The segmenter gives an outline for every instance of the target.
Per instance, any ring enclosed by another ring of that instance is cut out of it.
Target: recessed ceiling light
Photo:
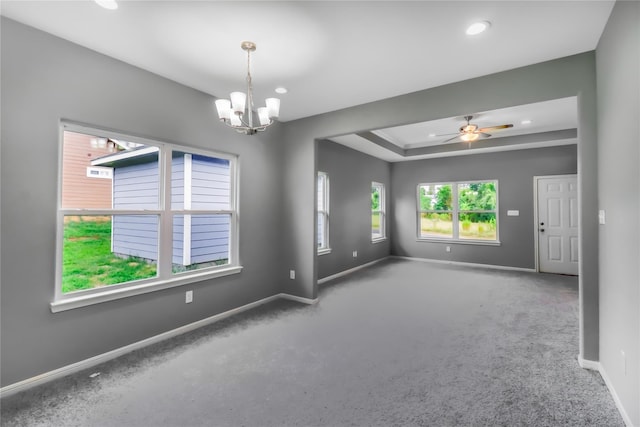
[[[118,8],[118,4],[117,4],[116,0],[94,0],[97,4],[106,9],[110,10],[114,10]]]
[[[286,94],[288,91],[288,89],[284,87],[277,87],[275,90],[276,93],[281,94]]]
[[[428,137],[434,137],[437,135],[435,133],[432,133],[428,134]]]
[[[522,119],[521,124],[525,125],[533,123],[532,122],[532,120],[526,119],[524,120],[523,121]]]
[[[492,24],[488,21],[482,21],[474,23],[467,28],[466,33],[468,35],[476,35],[481,33],[487,30],[491,25]]]

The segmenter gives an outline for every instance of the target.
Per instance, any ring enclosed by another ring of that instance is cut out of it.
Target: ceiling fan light
[[[471,133],[465,133],[460,136],[460,138],[461,140],[467,142],[472,142],[478,139],[479,138],[479,134]]]

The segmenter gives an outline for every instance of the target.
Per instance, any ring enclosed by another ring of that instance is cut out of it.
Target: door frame
[[[534,247],[535,269],[536,272],[540,273],[539,249],[538,216],[538,183],[540,179],[549,179],[560,178],[575,177],[578,183],[578,174],[576,173],[574,174],[546,175],[542,176],[533,176],[533,191],[534,213],[533,234],[534,232]],[[578,198],[580,197],[580,193],[578,191]],[[580,223],[578,226],[580,230]]]

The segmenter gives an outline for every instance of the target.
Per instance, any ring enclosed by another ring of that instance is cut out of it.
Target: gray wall
[[[463,115],[475,111],[482,111],[572,96],[577,96],[579,125],[578,130],[579,213],[580,217],[580,355],[587,360],[598,360],[598,252],[597,197],[597,183],[596,110],[595,52],[580,54],[425,90],[291,122],[284,124],[284,159],[286,166],[283,187],[285,194],[283,217],[286,225],[283,240],[287,268],[297,269],[296,279],[288,282],[287,291],[303,297],[313,298],[317,295],[315,241],[315,213],[314,209],[316,157],[316,139],[423,121]]]
[[[533,176],[575,174],[577,170],[577,150],[575,145],[555,147],[452,157],[394,163],[392,167],[392,208],[394,215],[391,230],[393,237],[392,251],[394,255],[496,265],[531,269],[535,268]],[[417,241],[417,214],[416,187],[420,183],[451,181],[483,180],[498,179],[499,213],[498,221],[500,246],[478,245]],[[506,217],[506,210],[520,210],[520,217]],[[445,252],[446,245],[451,246],[451,252]]]
[[[1,78],[1,140],[1,237],[3,250],[1,256],[1,369],[3,386],[88,358],[280,292],[279,274],[282,269],[281,254],[276,249],[281,238],[282,174],[281,126],[277,125],[268,132],[252,137],[241,136],[219,123],[210,96],[2,17],[1,28],[2,73]],[[59,130],[58,125],[61,118],[189,146],[239,154],[240,177],[240,259],[244,269],[240,274],[143,295],[52,314],[49,305],[54,296]],[[194,303],[184,304],[185,289],[194,289]]]
[[[614,9],[596,50],[598,96],[599,208],[606,211],[606,224],[599,227],[600,235],[599,261],[600,265],[600,361],[633,424],[640,425],[640,195],[640,131],[638,119],[640,114],[640,4],[636,2],[618,1]],[[627,371],[625,375],[621,351],[626,353]]]
[[[330,217],[329,238],[331,253],[318,255],[318,278],[323,278],[389,255],[390,247],[389,238],[390,230],[387,226],[387,239],[381,242],[371,243],[371,185],[373,180],[385,184],[387,223],[392,219],[389,207],[391,194],[390,165],[386,162],[330,141],[323,140],[317,143],[317,158],[318,170],[325,172],[329,175],[330,187]],[[358,258],[353,258],[353,250],[358,250]]]

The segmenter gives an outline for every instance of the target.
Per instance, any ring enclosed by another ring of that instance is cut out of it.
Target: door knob
[[[544,226],[544,222],[541,222],[540,225],[543,226]]]
[[[544,232],[544,229],[540,229],[540,232]]]

